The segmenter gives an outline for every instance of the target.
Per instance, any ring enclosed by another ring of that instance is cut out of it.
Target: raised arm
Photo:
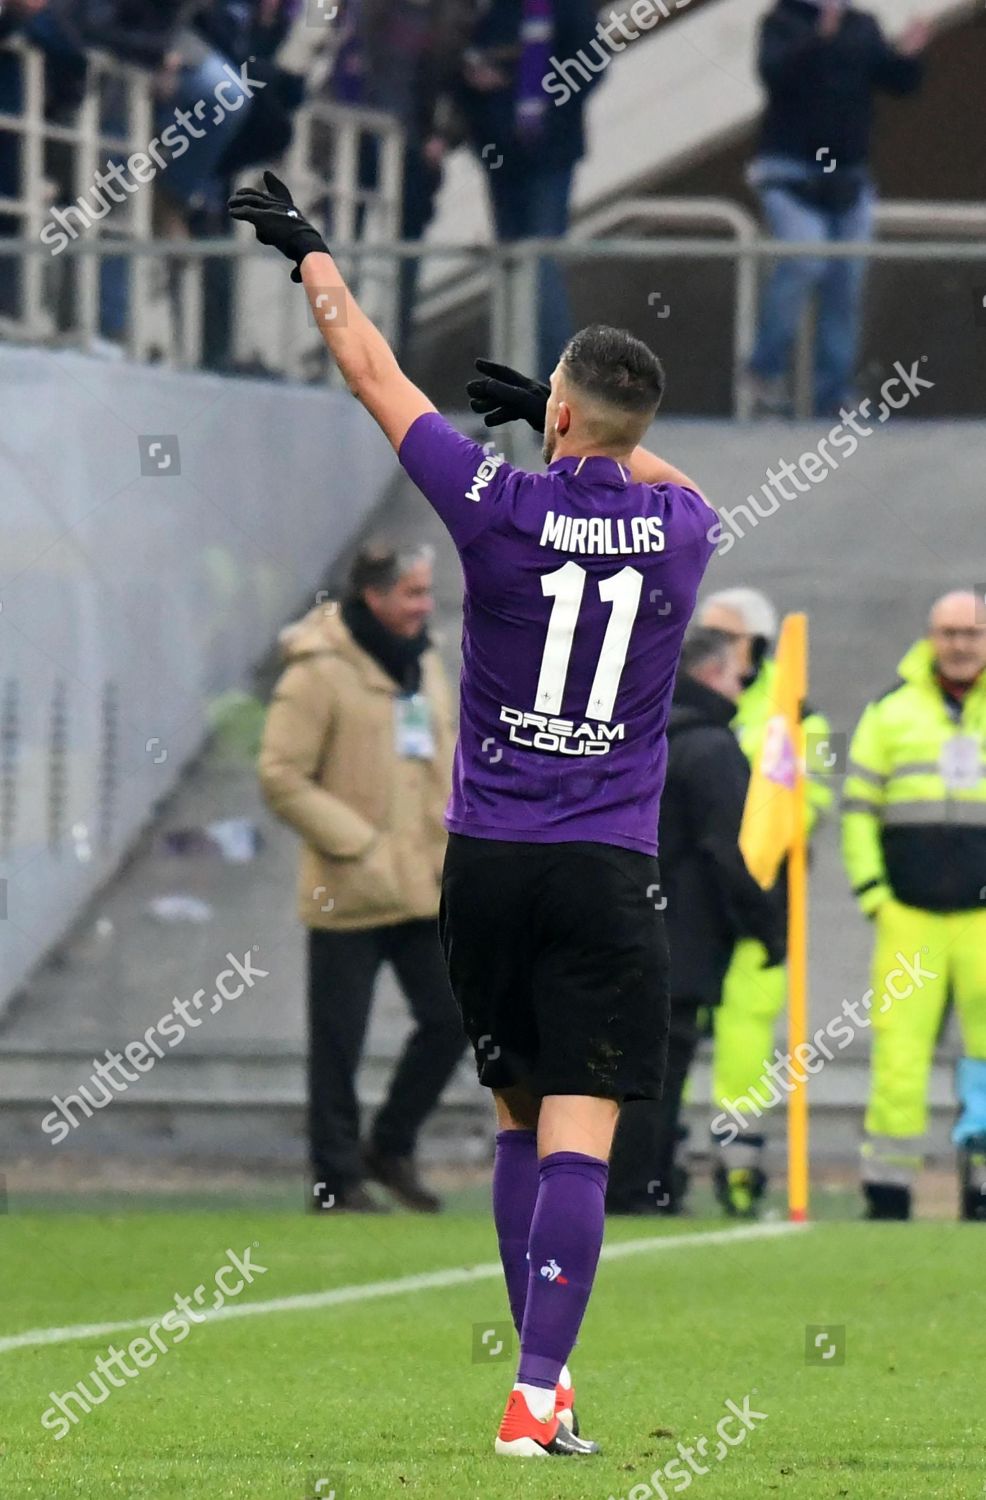
[[[892,94],[902,96],[916,91],[922,83],[925,69],[922,54],[930,39],[931,31],[927,23],[919,20],[912,23],[902,36],[898,46],[891,45],[875,18],[872,22],[872,34],[870,60],[871,75],[876,86]]]
[[[684,473],[646,449],[639,447],[633,453],[630,466],[632,479],[636,482],[653,485],[668,484],[692,490],[708,503],[707,499],[697,484]]]
[[[394,448],[398,452],[409,429],[419,417],[436,409],[431,401],[404,373],[386,339],[362,310],[346,286],[330,253],[313,252],[305,256],[301,266],[301,278],[314,316],[325,341],[351,391],[377,421]]]
[[[406,377],[388,343],[354,299],[320,234],[299,212],[286,186],[271,172],[264,173],[266,190],[244,188],[230,200],[231,217],[253,225],[260,243],[273,246],[296,265],[291,277],[304,285],[315,321],[350,390],[377,421],[395,450],[399,450],[409,429],[421,415],[436,411],[433,403]]]

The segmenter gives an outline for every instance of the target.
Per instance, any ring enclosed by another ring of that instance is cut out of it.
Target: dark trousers
[[[538,169],[532,168],[489,172],[488,179],[496,231],[499,242],[511,242],[530,238],[561,239],[567,233],[574,168],[570,167]],[[573,331],[572,316],[564,267],[549,257],[543,257],[539,264],[537,293],[539,317],[537,378],[547,380]]]
[[[435,1105],[465,1049],[465,1037],[449,986],[435,921],[423,920],[358,931],[309,930],[309,1141],[314,1180],[326,1183],[325,1192],[340,1192],[355,1186],[363,1177],[359,1147],[360,1118],[356,1082],[376,979],[383,962],[391,963],[416,1023],[392,1078],[388,1095],[373,1124],[372,1143],[381,1154],[412,1156],[420,1128]]]
[[[697,1005],[673,1000],[672,1005],[664,1091],[660,1100],[637,1100],[622,1105],[612,1151],[607,1194],[607,1211],[613,1213],[670,1212],[678,1208],[674,1170],[674,1161],[682,1096],[700,1036]]]

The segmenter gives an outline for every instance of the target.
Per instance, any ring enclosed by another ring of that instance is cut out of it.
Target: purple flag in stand
[[[340,41],[333,64],[330,81],[330,91],[335,103],[358,105],[364,102],[366,87],[366,66],[361,31],[362,22],[360,0],[346,0],[339,22]]]
[[[549,69],[555,34],[554,11],[554,0],[524,0],[520,32],[521,52],[517,81],[516,110],[516,126],[519,137],[526,142],[535,142],[543,135],[549,101],[541,83]]]

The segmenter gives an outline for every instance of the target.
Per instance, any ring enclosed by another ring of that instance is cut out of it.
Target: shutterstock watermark
[[[51,1102],[55,1107],[41,1122],[42,1131],[52,1137],[52,1145],[60,1145],[81,1122],[71,1113],[74,1107],[88,1120],[95,1110],[103,1109],[167,1054],[161,1049],[160,1039],[167,1039],[169,1051],[181,1043],[189,1030],[202,1025],[203,1017],[199,1014],[207,993],[199,988],[188,1002],[174,997],[172,1009],[146,1030],[141,1040],[128,1043],[121,1053],[106,1049],[105,1060],[94,1059],[94,1070],[89,1080],[64,1099],[54,1095]],[[224,1002],[238,999],[260,979],[268,977],[270,971],[254,966],[252,949],[241,958],[227,952],[226,959],[229,966],[216,976],[208,1014],[217,1014]],[[124,1056],[137,1072],[130,1072],[124,1065]],[[97,1098],[97,1080],[101,1094]],[[238,977],[239,983],[230,985]]]
[[[50,247],[53,256],[59,255],[73,241],[110,213],[114,204],[120,205],[167,169],[171,162],[180,159],[190,148],[192,141],[204,138],[210,129],[220,126],[230,114],[238,112],[266,83],[249,75],[250,59],[237,70],[229,63],[222,65],[227,76],[217,83],[211,99],[200,99],[189,109],[175,108],[173,121],[151,140],[145,152],[135,151],[124,161],[108,159],[105,168],[96,171],[93,185],[72,204],[52,208],[40,236],[41,242]]]
[[[550,61],[551,69],[541,80],[542,89],[554,98],[555,107],[561,107],[575,96],[609,65],[613,58],[657,26],[660,20],[687,8],[692,0],[635,0],[625,11],[611,10],[605,20],[600,19],[596,27],[596,36],[589,49],[581,49],[572,57],[561,60],[552,54]]]
[[[816,1031],[810,1041],[799,1044],[792,1053],[775,1048],[774,1060],[765,1066],[758,1082],[736,1100],[723,1100],[724,1108],[712,1121],[711,1129],[721,1147],[729,1147],[749,1126],[751,1117],[759,1119],[835,1057],[827,1042],[837,1042],[840,1053],[851,1043],[858,1031],[870,1027],[875,989],[869,988],[859,1001],[843,1000],[840,1014]],[[898,965],[884,974],[884,988],[878,1014],[885,1014],[895,1002],[907,999],[928,980],[936,980],[941,976],[923,966],[920,951],[910,959],[898,951],[894,956]],[[898,988],[899,980],[907,981]]]
[[[669,1500],[669,1492],[663,1481],[674,1482],[673,1494],[680,1494],[692,1484],[695,1476],[710,1474],[713,1464],[722,1463],[731,1450],[741,1445],[758,1424],[767,1420],[768,1414],[751,1408],[751,1395],[746,1395],[741,1406],[729,1398],[724,1402],[727,1412],[716,1424],[716,1445],[714,1451],[709,1451],[710,1438],[700,1437],[690,1444],[676,1443],[679,1456],[669,1460],[652,1474],[649,1480],[633,1485],[626,1500]],[[703,1463],[697,1462],[696,1455],[711,1462]],[[623,1500],[610,1494],[609,1500]]]
[[[776,513],[782,500],[791,501],[820,484],[858,451],[862,441],[877,429],[868,423],[873,403],[866,397],[855,411],[840,410],[841,419],[815,447],[801,454],[794,464],[784,459],[775,469],[767,469],[767,482],[760,486],[762,501],[754,494],[748,495],[747,501],[730,508],[720,507],[720,519],[707,533],[709,540],[718,546],[717,556],[724,557],[747,532],[756,528],[760,521]],[[895,365],[896,374],[884,382],[876,415],[877,424],[885,424],[894,413],[902,411],[925,390],[933,389],[935,383],[924,378],[918,371],[928,356],[922,356],[907,368],[898,360]]]
[[[121,1389],[187,1338],[193,1325],[202,1323],[223,1308],[228,1300],[237,1296],[259,1276],[267,1273],[268,1268],[252,1262],[251,1249],[260,1247],[253,1245],[238,1255],[230,1248],[224,1252],[228,1259],[216,1272],[213,1281],[215,1290],[207,1312],[195,1312],[191,1305],[205,1306],[206,1288],[204,1284],[197,1286],[190,1297],[174,1294],[174,1307],[148,1325],[147,1336],[134,1337],[123,1351],[111,1343],[106,1355],[100,1354],[86,1377],[65,1393],[48,1392],[52,1403],[40,1417],[41,1425],[54,1433],[56,1442],[62,1440],[94,1406],[102,1405],[114,1389]],[[229,1284],[228,1276],[237,1276],[236,1284]],[[127,1355],[136,1367],[127,1366]]]

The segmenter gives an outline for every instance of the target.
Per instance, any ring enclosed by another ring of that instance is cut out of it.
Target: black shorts
[[[475,1054],[481,1084],[497,1090],[520,1084],[537,1096],[567,1094],[626,1099],[661,1097],[669,1020],[668,955],[662,916],[657,909],[658,865],[657,858],[600,843],[532,844],[494,841],[450,835],[444,870],[439,928],[453,991]]]

